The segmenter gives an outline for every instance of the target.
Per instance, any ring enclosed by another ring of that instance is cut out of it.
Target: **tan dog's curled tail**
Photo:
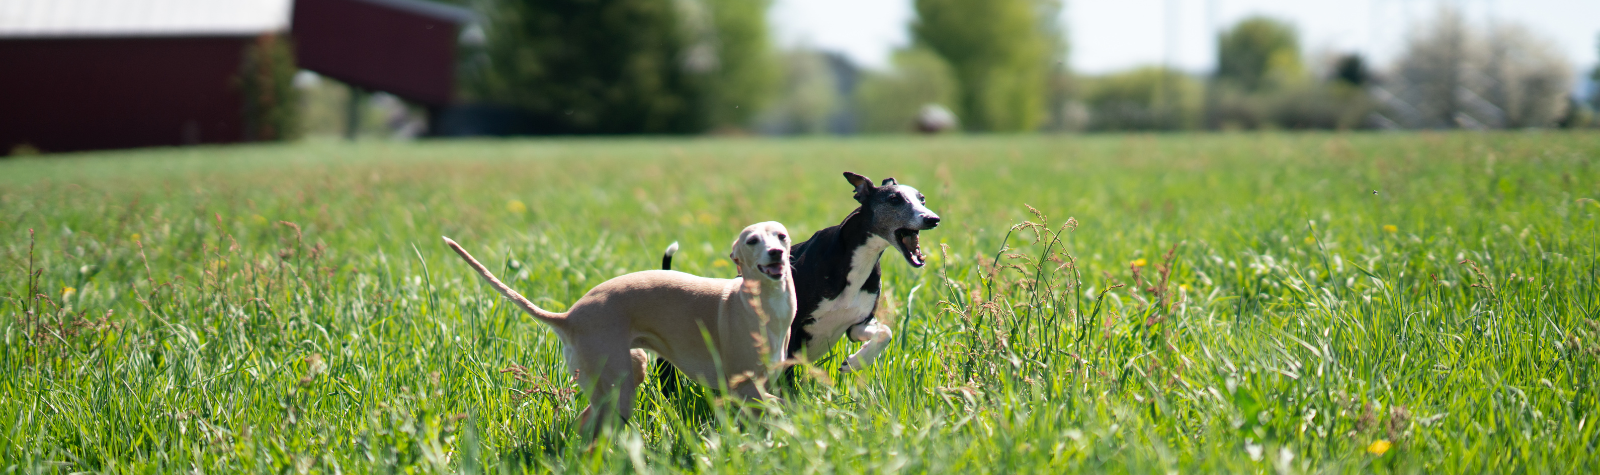
[[[497,291],[515,303],[527,313],[544,322],[558,328],[565,326],[566,318],[564,314],[553,313],[539,308],[519,293],[505,284],[496,277],[484,266],[465,250],[459,244],[447,237],[442,237],[445,243],[459,255],[486,281]]]

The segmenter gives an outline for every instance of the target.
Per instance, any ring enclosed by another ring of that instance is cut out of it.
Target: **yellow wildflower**
[[[263,216],[258,214],[251,217],[252,221],[257,225],[266,225],[269,221]]]
[[[724,267],[728,267],[729,263],[726,261],[721,260],[717,260],[712,263],[713,267],[717,267],[719,268]]]
[[[1143,267],[1147,265],[1147,261],[1143,258],[1139,258],[1134,260],[1130,263],[1132,267]]]
[[[513,199],[507,202],[506,209],[510,212],[516,214],[520,214],[526,211],[527,209],[526,205],[522,201]]]
[[[141,240],[141,236],[139,233],[133,233],[130,237],[131,240],[136,242]]]
[[[1396,233],[1398,230],[1397,226],[1393,225],[1383,225],[1382,228],[1384,232],[1391,233]]]
[[[1314,237],[1309,236],[1305,238],[1304,239],[1304,243],[1307,245],[1313,245],[1317,242],[1316,241]]]
[[[63,288],[62,293],[63,297],[69,297],[77,291],[74,287],[68,287]]]
[[[1371,443],[1367,448],[1367,452],[1376,456],[1381,456],[1387,452],[1393,445],[1387,440],[1380,439]]]

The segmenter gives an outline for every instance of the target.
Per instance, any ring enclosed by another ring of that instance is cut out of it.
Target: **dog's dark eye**
[[[782,241],[787,241],[789,237],[785,234],[778,234],[777,237]]]
[[[919,201],[924,204],[926,203],[926,199],[924,195],[920,194],[918,196]]]
[[[746,241],[746,244],[751,246],[755,245],[759,243],[758,239],[754,237],[752,237]]]
[[[904,197],[899,194],[894,194],[887,200],[891,204],[896,204],[896,205],[904,203]]]

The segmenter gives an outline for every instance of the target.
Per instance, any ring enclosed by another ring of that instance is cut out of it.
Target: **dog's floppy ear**
[[[739,252],[742,244],[747,236],[747,232],[742,232],[737,236],[730,249],[729,258],[734,262],[737,272],[742,272],[742,263],[739,257]]]
[[[874,188],[871,179],[861,175],[850,172],[844,172],[844,175],[847,179],[855,188],[854,198],[859,202],[865,203],[866,198]]]
[[[888,186],[897,185],[896,180],[892,177],[888,177],[883,180],[881,186]]]

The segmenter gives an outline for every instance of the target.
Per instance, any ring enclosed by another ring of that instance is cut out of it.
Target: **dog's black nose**
[[[927,217],[924,217],[923,220],[927,228],[932,228],[937,227],[938,223],[940,222],[940,218],[937,216],[931,216]]]
[[[768,255],[774,258],[780,258],[783,254],[783,250],[779,249],[772,249],[768,251]]]

